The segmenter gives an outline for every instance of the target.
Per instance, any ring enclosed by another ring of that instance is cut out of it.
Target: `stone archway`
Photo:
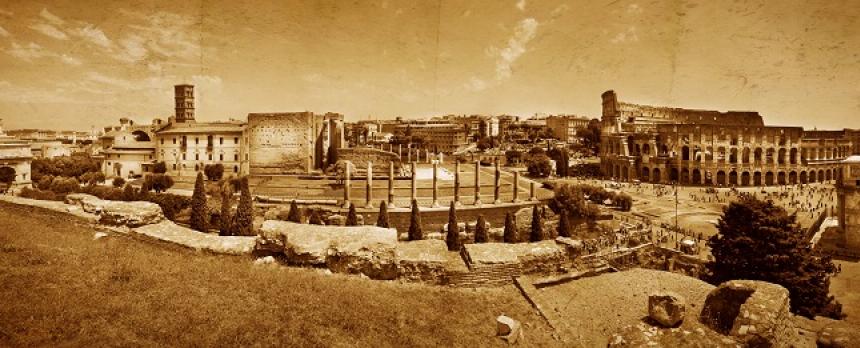
[[[769,171],[765,173],[765,185],[769,186],[774,185],[775,180],[774,173]]]
[[[661,173],[660,169],[658,168],[654,168],[652,172],[652,182],[657,183],[658,183],[662,182]]]
[[[17,175],[15,169],[11,167],[7,166],[2,166],[4,167],[0,167],[0,183],[7,184],[9,184],[15,181]]]
[[[718,185],[726,185],[726,173],[723,171],[721,170],[717,172],[716,180]]]
[[[744,186],[748,186],[751,184],[750,179],[751,181],[751,177],[749,172],[743,172],[741,176],[741,185]]]
[[[806,171],[802,171],[800,174],[800,183],[803,184],[807,184],[808,182],[808,178],[807,173]]]
[[[811,183],[815,183],[817,180],[817,174],[815,170],[813,170],[809,172],[809,182]]]
[[[755,172],[754,174],[754,178],[753,183],[754,181],[754,186],[761,186],[763,182],[762,180],[762,176],[761,172]]]
[[[698,169],[693,169],[692,174],[692,183],[696,185],[698,185],[702,184],[702,178],[701,171]]]
[[[788,180],[789,184],[793,184],[791,185],[797,184],[797,172],[793,171],[792,171],[790,172],[789,173]]]
[[[825,172],[825,180],[828,181],[832,180],[832,173],[830,169],[827,169]]]
[[[779,171],[777,175],[777,183],[780,185],[785,185],[787,182],[786,177],[786,173],[783,171]]]
[[[738,173],[734,170],[729,173],[729,184],[732,185],[737,185],[739,184],[738,179]]]
[[[748,148],[744,148],[742,154],[742,163],[746,164],[749,163],[750,163],[750,149]]]
[[[818,182],[824,182],[825,180],[824,170],[820,169],[819,169],[817,177],[818,178]]]
[[[678,182],[679,178],[679,172],[677,168],[671,168],[670,173],[670,182]]]
[[[681,171],[680,182],[683,184],[689,184],[690,182],[690,174],[689,169],[685,168],[684,167]]]
[[[644,182],[650,182],[650,175],[651,173],[649,168],[647,167],[643,167],[641,171],[641,180]]]

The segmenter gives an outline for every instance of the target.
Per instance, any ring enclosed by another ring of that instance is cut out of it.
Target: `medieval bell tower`
[[[194,122],[194,86],[187,84],[174,85],[175,97],[175,116],[176,122]]]

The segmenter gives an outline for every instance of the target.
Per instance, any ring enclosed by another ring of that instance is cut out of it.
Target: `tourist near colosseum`
[[[602,138],[600,150],[601,167],[605,176],[623,182],[636,181],[654,183],[725,187],[736,186],[789,185],[834,181],[839,172],[839,163],[851,154],[852,144],[845,131],[805,130],[801,127],[766,126],[762,115],[756,112],[738,111],[722,112],[641,105],[620,101],[615,91],[608,91],[602,94]]]

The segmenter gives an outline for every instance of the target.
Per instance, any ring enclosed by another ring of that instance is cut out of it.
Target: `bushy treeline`
[[[572,185],[569,185],[572,189],[576,189],[586,196],[587,196],[588,200],[594,203],[603,204],[606,200],[610,200],[614,206],[623,211],[629,211],[632,207],[633,200],[630,195],[622,192],[618,193],[610,191],[598,186],[583,184],[576,184]]]
[[[33,181],[39,181],[45,176],[58,177],[56,176],[75,178],[83,182],[89,182],[93,174],[85,178],[81,177],[90,173],[101,173],[101,162],[87,155],[73,155],[70,156],[34,159],[31,163],[31,177]],[[103,173],[100,181],[104,181]]]

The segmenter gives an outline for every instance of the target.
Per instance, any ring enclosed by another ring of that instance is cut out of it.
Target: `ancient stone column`
[[[407,162],[412,162],[412,148],[410,143],[407,148],[407,154],[408,158]]]
[[[432,196],[433,200],[432,205],[434,207],[439,207],[438,196],[438,164],[434,162],[432,165],[433,170],[432,191]]]
[[[416,164],[415,162],[411,162],[411,198],[410,202],[417,199],[417,187]]]
[[[459,189],[460,191],[460,163],[459,161],[455,161],[455,169],[454,192],[454,200],[455,206],[459,206],[461,205],[460,198]]]
[[[398,146],[398,157],[402,164],[402,143],[399,143]]]
[[[344,182],[344,207],[349,209],[350,204],[350,200],[351,180],[350,175],[351,177],[350,166],[351,162],[347,161],[344,162],[345,168],[344,175],[345,173]]]
[[[494,199],[493,203],[495,204],[499,204],[501,203],[500,196],[500,178],[501,174],[500,169],[500,165],[498,160],[496,160],[494,164],[495,169],[494,172]]]
[[[474,205],[480,206],[481,204],[480,193],[480,161],[475,161],[475,189],[474,193],[475,201]]]
[[[429,149],[425,149],[425,156],[427,163],[431,163],[431,158]]]
[[[536,183],[534,182],[530,182],[530,196],[529,200],[531,201],[535,201],[536,199]]]
[[[519,199],[518,198],[518,194],[519,184],[518,186],[519,178],[519,173],[518,171],[514,171],[513,176],[513,185],[512,183],[513,190],[512,199],[512,203],[518,203]]]
[[[438,155],[438,162],[440,163],[444,163],[444,153],[441,153],[441,151]]]
[[[366,188],[366,201],[365,208],[372,209],[373,205],[372,201],[373,201],[372,193],[373,189],[372,179],[373,175],[373,164],[369,161],[367,164]]]
[[[389,161],[389,167],[388,190],[388,207],[390,208],[395,208],[394,201],[394,165],[393,161]]]

